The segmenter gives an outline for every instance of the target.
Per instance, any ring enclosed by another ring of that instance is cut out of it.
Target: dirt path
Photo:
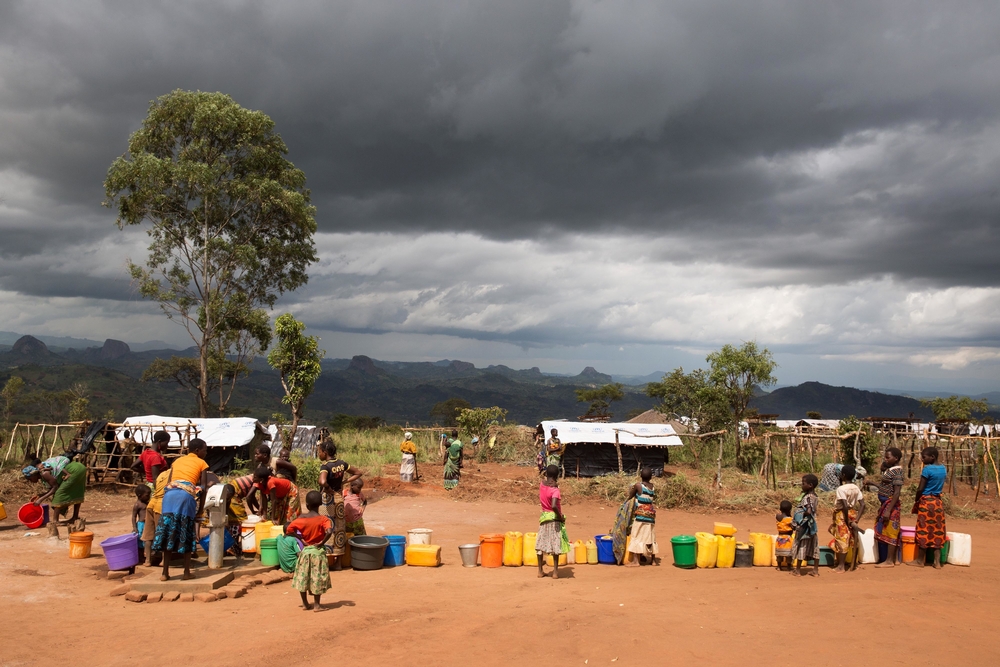
[[[687,571],[665,566],[627,569],[601,565],[568,566],[566,580],[537,580],[533,568],[462,569],[456,545],[477,540],[480,533],[535,529],[538,511],[528,504],[457,501],[432,486],[412,496],[389,496],[370,506],[365,519],[370,533],[400,534],[413,527],[430,527],[446,558],[444,567],[433,569],[407,567],[370,572],[332,573],[333,589],[323,598],[332,608],[319,614],[300,611],[297,594],[287,583],[255,588],[245,598],[208,603],[135,604],[109,597],[102,556],[83,561],[68,560],[66,542],[28,536],[10,520],[0,523],[0,602],[6,626],[0,665],[43,665],[71,659],[79,665],[129,665],[162,663],[164,657],[182,657],[217,666],[288,662],[322,666],[341,659],[363,665],[381,662],[492,665],[526,660],[551,664],[661,664],[707,658],[719,664],[765,664],[773,655],[792,660],[792,640],[807,642],[809,659],[817,665],[855,665],[888,654],[894,663],[947,664],[959,658],[964,665],[996,664],[993,621],[1000,584],[1000,523],[949,520],[949,529],[973,534],[974,556],[972,568],[948,567],[939,572],[902,567],[886,571],[868,567],[841,577],[824,568],[819,579],[798,580],[769,568]],[[772,531],[768,517],[660,511],[657,528],[665,563],[670,563],[669,536],[709,529],[715,520],[733,521],[744,540],[748,530]],[[614,518],[614,508],[590,502],[567,506],[571,540],[605,532]],[[126,497],[120,508],[89,512],[96,541],[128,531]]]

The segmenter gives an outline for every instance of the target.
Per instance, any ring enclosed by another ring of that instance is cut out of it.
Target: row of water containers
[[[535,548],[537,532],[522,533],[514,530],[504,533],[486,534],[480,535],[479,545],[463,545],[458,549],[479,547],[480,562],[483,567],[520,566],[538,566],[538,557]],[[571,542],[569,551],[559,556],[559,565],[576,564],[612,564],[616,562],[614,557],[611,537],[607,535],[597,535],[592,540]],[[546,554],[545,564],[552,566],[554,562],[553,556]],[[463,562],[474,567],[474,561],[467,562],[463,556]]]

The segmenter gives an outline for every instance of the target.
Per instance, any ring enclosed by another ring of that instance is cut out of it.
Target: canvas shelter
[[[254,448],[269,438],[267,432],[256,419],[244,417],[224,418],[184,418],[148,415],[127,418],[117,430],[130,430],[137,441],[143,443],[150,442],[155,431],[164,430],[171,436],[168,453],[177,454],[186,452],[188,442],[197,436],[208,444],[207,461],[212,472],[219,473],[228,471],[236,458],[250,459]]]
[[[316,456],[316,447],[320,440],[322,433],[319,427],[312,425],[298,425],[294,436],[292,440],[292,451],[301,453],[306,456]],[[281,450],[282,444],[277,425],[272,424],[267,427],[271,442],[271,450],[273,456],[277,456]]]
[[[654,475],[661,475],[664,467],[669,461],[669,447],[684,445],[670,424],[656,424],[623,422],[601,423],[561,421],[542,421],[547,440],[553,428],[558,430],[560,440],[567,446],[563,461],[564,475],[572,477],[592,477],[619,472],[618,451],[621,450],[622,469],[627,472],[633,472],[645,466],[652,468]]]

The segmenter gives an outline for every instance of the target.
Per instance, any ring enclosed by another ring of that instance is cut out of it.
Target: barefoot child
[[[319,491],[310,491],[306,496],[307,512],[289,523],[285,528],[285,536],[299,536],[305,545],[298,555],[292,582],[292,587],[300,592],[303,608],[307,611],[312,610],[321,611],[321,595],[331,588],[326,552],[322,545],[330,538],[335,529],[329,517],[321,516],[318,511],[323,499]],[[314,605],[309,605],[308,594],[313,594]]]
[[[859,550],[858,529],[858,522],[864,514],[865,506],[862,491],[854,481],[856,473],[854,466],[844,464],[840,473],[840,486],[836,489],[833,523],[829,529],[834,538],[834,549],[836,556],[836,565],[834,572],[841,573],[845,572],[848,553],[853,546],[857,559]]]
[[[355,479],[350,483],[349,492],[344,497],[345,531],[354,535],[366,535],[363,516],[367,503],[366,499],[362,494],[362,490],[364,483],[362,479]]]
[[[630,487],[629,498],[635,497],[636,501],[628,551],[634,555],[632,559],[626,560],[625,565],[630,566],[639,566],[645,557],[650,564],[655,563],[658,552],[654,529],[656,512],[654,501],[655,493],[651,483],[652,471],[650,467],[644,467],[640,472],[641,481]]]
[[[784,500],[780,502],[779,511],[776,515],[777,531],[777,537],[775,545],[775,555],[778,560],[778,570],[792,569],[791,559],[794,539],[793,519],[791,515],[792,507],[791,501]]]
[[[140,565],[145,565],[145,553],[143,547],[142,538],[145,524],[147,507],[151,497],[152,491],[149,486],[140,483],[134,490],[137,500],[133,506],[132,515],[132,520],[133,532],[139,536],[140,558]]]
[[[815,474],[807,474],[803,476],[801,486],[802,494],[793,516],[793,527],[795,531],[795,535],[792,552],[792,559],[797,561],[797,567],[791,572],[795,576],[803,576],[802,565],[807,560],[813,560],[813,568],[807,573],[811,576],[818,576],[818,566],[819,552],[816,521],[815,517],[818,509],[818,498],[815,491],[819,481]]]
[[[540,517],[540,523],[536,541],[536,553],[538,557],[538,578],[546,576],[543,569],[545,554],[552,554],[554,567],[552,578],[558,578],[559,564],[559,555],[568,552],[569,543],[565,527],[565,518],[562,512],[561,503],[561,496],[558,486],[558,478],[560,474],[560,468],[555,465],[548,465],[545,471],[546,477],[540,485],[539,497],[542,510]]]
[[[904,472],[899,463],[902,457],[902,451],[896,447],[888,447],[885,453],[881,468],[881,481],[878,487],[878,498],[880,505],[876,518],[874,530],[881,561],[875,567],[880,568],[895,567],[898,548],[900,544],[900,522],[901,516],[900,495],[904,480]]]
[[[945,466],[937,463],[939,452],[936,447],[925,447],[921,453],[923,467],[915,501],[911,513],[918,515],[915,535],[917,548],[916,559],[906,564],[923,567],[928,554],[935,569],[941,568],[940,553],[946,538],[946,522],[941,497],[947,473]]]

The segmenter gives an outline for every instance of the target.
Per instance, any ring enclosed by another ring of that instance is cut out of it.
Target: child
[[[815,491],[819,481],[815,474],[807,474],[803,476],[801,484],[802,494],[793,516],[793,526],[795,533],[792,551],[792,559],[797,561],[797,567],[791,571],[794,576],[803,576],[802,566],[805,561],[813,560],[813,568],[807,573],[811,576],[819,576],[818,568],[819,552],[817,530],[815,515],[818,509],[818,498]]]
[[[559,556],[569,551],[569,543],[565,527],[565,518],[562,512],[561,503],[561,496],[558,486],[558,478],[561,470],[555,465],[548,465],[546,469],[546,478],[540,485],[539,497],[542,510],[540,517],[540,523],[535,546],[538,559],[538,578],[546,577],[543,568],[545,554],[552,554],[554,567],[552,577],[557,580],[559,569]]]
[[[921,453],[923,467],[915,501],[911,513],[918,515],[915,536],[917,548],[916,558],[906,564],[923,567],[928,553],[935,569],[941,568],[940,553],[946,538],[946,522],[941,497],[947,473],[944,465],[936,464],[940,453],[936,447],[925,447]]]
[[[293,588],[300,592],[303,607],[305,611],[322,611],[321,595],[331,588],[326,552],[322,545],[330,538],[335,529],[329,517],[321,516],[318,511],[323,499],[319,491],[311,491],[306,494],[307,512],[289,523],[285,528],[285,536],[298,536],[305,545],[298,554],[292,584]],[[313,595],[314,605],[309,605],[308,596],[309,592]]]
[[[261,495],[260,505],[262,514],[274,523],[281,525],[298,517],[300,513],[300,506],[297,486],[288,479],[272,475],[269,468],[262,466],[254,472],[254,485]]]
[[[137,499],[133,507],[132,514],[132,520],[133,532],[139,536],[140,558],[140,565],[145,565],[145,552],[143,548],[142,537],[145,525],[147,507],[152,495],[152,489],[143,483],[136,486],[134,490]]]
[[[344,496],[345,532],[355,535],[366,535],[363,516],[367,503],[366,498],[362,495],[363,479],[355,479],[350,483],[349,492]]]
[[[793,519],[791,515],[792,507],[791,501],[786,500],[782,500],[779,507],[780,511],[776,514],[777,530],[777,539],[775,545],[775,553],[778,563],[778,570],[792,569],[791,557],[792,553],[794,529],[793,528]]]
[[[840,485],[836,489],[833,523],[830,527],[830,532],[834,537],[833,545],[837,562],[834,572],[841,573],[845,572],[847,556],[853,545],[856,563],[860,546],[858,536],[858,522],[863,515],[865,508],[863,494],[857,484],[853,483],[857,474],[853,465],[843,465],[840,474]]]
[[[652,471],[650,467],[643,467],[640,472],[641,481],[630,487],[629,498],[635,497],[636,501],[628,551],[635,556],[626,560],[625,565],[630,566],[639,566],[644,558],[648,558],[650,563],[658,564],[656,558],[658,551],[654,530],[656,511],[654,502],[656,493],[651,484]]]

